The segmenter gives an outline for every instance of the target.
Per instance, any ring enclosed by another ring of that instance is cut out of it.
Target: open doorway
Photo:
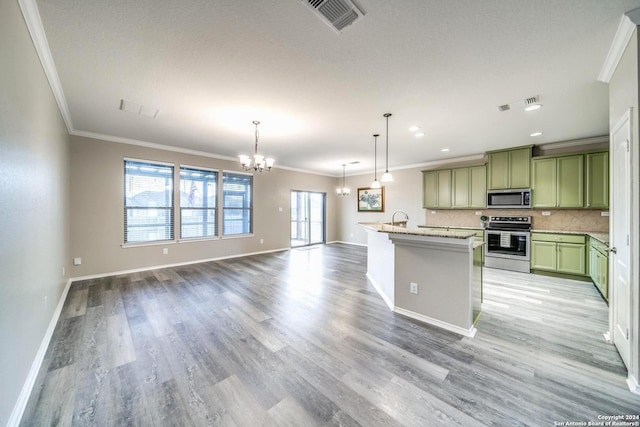
[[[325,242],[325,206],[326,194],[324,193],[291,190],[291,247],[295,247],[306,246]]]

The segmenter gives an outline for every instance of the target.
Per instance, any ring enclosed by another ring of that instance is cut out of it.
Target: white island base
[[[475,323],[480,315],[482,298],[482,243],[474,243],[474,233],[442,231],[413,230],[377,223],[362,223],[367,232],[368,244],[367,277],[392,311],[468,337],[473,337],[476,332]],[[417,294],[411,293],[412,283],[417,285]]]

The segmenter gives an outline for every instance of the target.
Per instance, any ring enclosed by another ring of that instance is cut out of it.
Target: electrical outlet
[[[163,248],[163,254],[166,255],[170,252],[169,251],[168,248]]]
[[[77,257],[73,258],[73,264],[74,266],[78,266],[82,264],[82,258],[80,257]]]
[[[431,211],[431,214],[434,215],[436,214],[436,211]]]
[[[609,211],[603,211],[602,213],[601,211],[601,216],[604,217],[609,217]]]
[[[260,239],[260,244],[263,244],[264,243],[264,239]]]
[[[411,282],[410,285],[410,293],[414,294],[418,294],[418,284],[413,282]]]
[[[551,212],[549,211],[545,211],[541,212],[541,215],[544,216],[550,216],[551,214]]]
[[[475,211],[475,215],[477,216],[481,216],[482,215],[482,211]]]

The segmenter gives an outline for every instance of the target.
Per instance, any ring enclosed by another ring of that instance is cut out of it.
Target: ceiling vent
[[[497,107],[499,112],[504,112],[510,110],[510,106],[509,104],[505,104]]]
[[[302,0],[309,8],[337,33],[341,33],[344,29],[366,15],[352,0]]]

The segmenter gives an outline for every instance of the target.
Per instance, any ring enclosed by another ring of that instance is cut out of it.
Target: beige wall
[[[16,1],[1,1],[0,6],[0,123],[0,205],[2,209],[0,263],[0,424],[6,426],[68,278],[62,275],[63,266],[69,275],[68,236],[68,135]]]
[[[632,165],[631,169],[632,177],[632,205],[631,256],[632,260],[631,279],[633,300],[632,305],[632,319],[631,336],[632,345],[630,374],[634,376],[636,382],[640,380],[640,225],[640,140],[639,117],[640,98],[639,89],[640,68],[638,62],[640,56],[638,50],[640,46],[638,42],[639,33],[636,29],[617,67],[609,85],[609,92],[610,130],[616,125],[622,116],[629,108],[633,108],[632,121],[632,144],[631,151]]]
[[[422,206],[422,176],[420,167],[393,171],[394,182],[384,184],[385,192],[385,212],[365,213],[357,211],[357,188],[362,187],[369,187],[373,179],[373,171],[369,174],[347,177],[346,182],[351,189],[351,194],[338,200],[340,224],[340,233],[339,240],[359,244],[366,244],[367,240],[365,231],[357,222],[386,222],[391,220],[392,215],[395,210],[404,210],[409,217],[408,227],[414,227],[424,223],[424,210]],[[403,214],[398,214],[395,219],[404,218]],[[382,173],[378,173],[379,180]]]
[[[125,157],[174,163],[177,168],[181,164],[233,171],[241,170],[237,162],[156,149],[73,136],[71,140],[71,245],[72,257],[82,257],[82,266],[72,266],[72,277],[81,277],[231,256],[280,249],[290,248],[290,190],[314,191],[327,193],[327,241],[333,241],[337,239],[336,178],[290,171],[275,168],[271,172],[254,173],[254,233],[252,237],[246,237],[122,248],[124,232],[123,217],[123,161]],[[169,253],[163,256],[163,248],[168,248]]]

